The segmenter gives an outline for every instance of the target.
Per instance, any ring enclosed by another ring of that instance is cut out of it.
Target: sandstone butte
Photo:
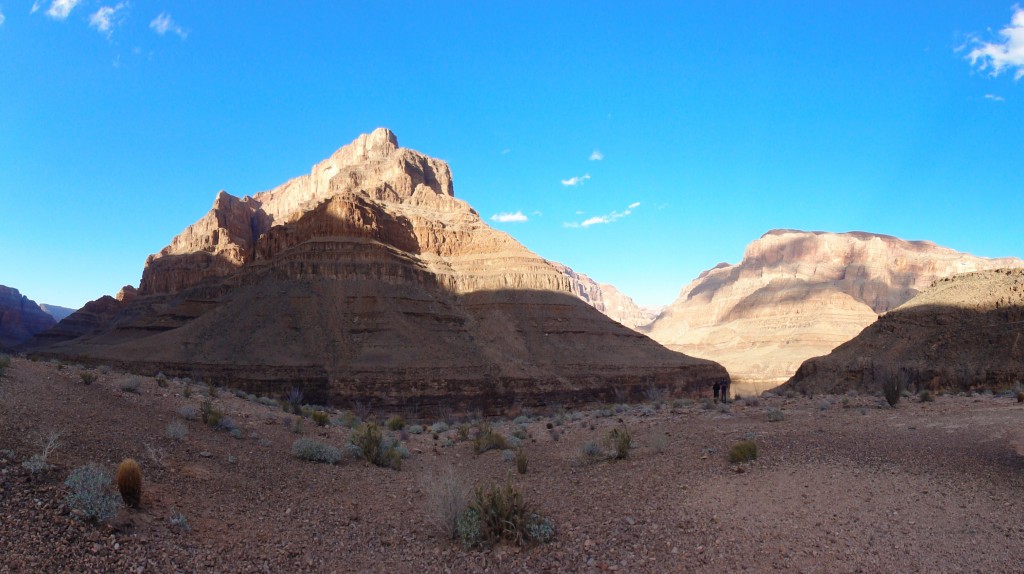
[[[914,298],[884,315],[852,340],[841,345],[828,355],[810,359],[803,364],[784,388],[813,393],[841,393],[851,389],[877,391],[883,380],[894,378],[909,390],[942,390],[1003,389],[1019,386],[1024,380],[1024,269],[1004,269],[968,273],[940,280]]]
[[[757,393],[779,385],[791,377],[803,361],[826,353],[857,335],[881,315],[907,301],[936,280],[964,272],[1024,266],[1024,261],[1016,258],[989,259],[977,257],[922,241],[906,241],[894,237],[860,232],[836,233],[772,230],[747,246],[742,262],[732,265],[723,263],[707,271],[681,290],[679,297],[650,326],[641,329],[667,347],[694,356],[707,358],[721,363],[729,370],[734,382],[733,390],[739,393]]]
[[[609,319],[579,298],[588,295],[586,282],[526,249],[509,235],[489,227],[467,203],[455,198],[448,164],[400,146],[393,132],[382,128],[357,138],[303,175],[273,189],[240,199],[221,191],[211,210],[147,260],[139,287],[93,301],[32,342],[36,350],[85,362],[117,365],[138,372],[188,375],[258,393],[283,394],[292,386],[302,387],[308,400],[339,404],[358,400],[381,405],[456,404],[484,406],[520,401],[574,403],[639,393],[650,387],[671,388],[681,393],[696,392],[729,375],[719,364],[674,352]]]
[[[33,301],[24,296],[16,289],[0,285],[0,349],[13,347],[54,326],[57,321]]]

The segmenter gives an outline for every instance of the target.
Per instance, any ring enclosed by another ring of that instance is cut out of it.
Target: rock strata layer
[[[33,301],[22,295],[17,289],[0,285],[0,349],[13,347],[29,339],[36,334],[45,331],[54,325],[56,321]]]
[[[159,253],[148,257],[139,289],[91,303],[43,338],[48,352],[71,355],[87,361],[117,363],[142,371],[184,372],[259,392],[281,393],[294,385],[304,388],[307,398],[337,403],[357,400],[396,405],[412,402],[455,402],[491,405],[512,401],[581,401],[612,398],[614,391],[639,393],[651,385],[694,391],[728,375],[720,365],[669,351],[643,335],[615,323],[576,297],[578,284],[562,267],[538,257],[506,234],[488,227],[468,204],[455,198],[448,164],[400,146],[391,131],[379,129],[342,148],[304,175],[274,189],[239,199],[220,191],[209,213],[189,227]]]
[[[1024,261],[1014,258],[984,259],[922,241],[907,241],[893,237],[860,232],[836,233],[772,230],[748,246],[740,264],[721,264],[703,273],[683,289],[675,302],[647,329],[652,338],[673,349],[696,356],[712,359],[726,366],[735,381],[736,392],[756,393],[787,381],[805,359],[826,354],[874,322],[878,315],[901,305],[936,280],[959,273],[996,268],[1024,266]]]
[[[816,393],[840,393],[850,390],[877,391],[884,380],[893,379],[910,391],[947,389],[961,391],[981,388],[1002,390],[1015,387],[1024,381],[1024,269],[1005,269],[964,274],[940,280],[906,303],[884,315],[855,338],[838,347],[828,355],[806,360],[784,388]]]

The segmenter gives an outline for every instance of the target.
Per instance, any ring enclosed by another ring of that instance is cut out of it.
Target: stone
[[[280,394],[292,386],[302,386],[307,401],[339,403],[360,401],[387,406],[442,403],[490,408],[513,402],[614,401],[615,389],[639,397],[647,386],[669,387],[687,394],[728,375],[720,365],[667,350],[649,338],[607,318],[579,297],[586,292],[606,306],[626,307],[585,286],[589,278],[537,256],[505,233],[489,227],[467,203],[456,198],[448,164],[400,146],[394,134],[383,128],[357,138],[303,175],[273,189],[242,198],[219,192],[210,211],[147,260],[137,293],[97,300],[62,322],[60,335],[37,340],[47,353],[118,366],[142,373],[200,377],[208,383],[227,383],[252,393]]]
[[[742,262],[734,265],[723,263],[705,272],[681,290],[679,297],[644,332],[671,349],[723,363],[733,378],[732,392],[741,395],[756,394],[784,383],[806,359],[825,354],[858,334],[881,314],[901,305],[936,280],[966,271],[1024,266],[1024,261],[1014,258],[990,259],[973,256],[924,241],[907,241],[890,236],[859,232],[837,233],[772,230],[747,246]]]
[[[56,322],[53,317],[42,309],[33,301],[20,293],[17,289],[0,285],[0,349],[11,348],[52,327]]]

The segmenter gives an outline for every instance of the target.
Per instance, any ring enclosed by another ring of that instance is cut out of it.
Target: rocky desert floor
[[[398,472],[349,457],[333,466],[292,457],[292,442],[304,435],[343,448],[352,430],[336,424],[321,427],[271,406],[199,385],[143,378],[135,392],[123,390],[131,376],[106,369],[92,385],[83,384],[78,366],[14,359],[0,380],[0,572],[765,572],[1024,572],[1024,455],[1024,406],[1008,395],[939,396],[931,403],[907,396],[892,410],[877,396],[766,397],[735,401],[727,409],[688,399],[576,411],[523,410],[491,423],[507,436],[528,417],[522,447],[530,463],[524,475],[499,450],[475,455],[469,442],[458,440],[456,430],[408,435],[409,457]],[[555,521],[554,541],[523,548],[500,544],[487,550],[465,550],[436,526],[429,496],[449,467],[469,486],[512,478],[536,511]],[[65,480],[72,469],[92,461],[112,471],[125,456],[139,460],[145,478],[140,509],[122,508],[108,524],[83,523],[69,508]],[[581,463],[581,450],[624,424],[635,438],[628,459]],[[180,416],[183,406],[198,409],[206,399],[236,422],[236,436]],[[47,459],[52,468],[33,474],[22,464],[41,449],[38,439],[56,432],[61,439]],[[728,448],[743,438],[757,441],[757,461],[739,465],[728,462]],[[166,435],[173,421],[184,423],[188,434],[179,441]],[[769,421],[769,411],[780,411],[782,420]]]

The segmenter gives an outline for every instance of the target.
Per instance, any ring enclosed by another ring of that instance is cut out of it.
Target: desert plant
[[[325,426],[329,423],[330,417],[328,413],[324,411],[320,410],[315,410],[311,415],[312,420],[319,426]]]
[[[90,385],[96,381],[98,377],[95,372],[87,371],[83,371],[79,373],[82,383],[86,385]]]
[[[354,431],[350,437],[350,442],[359,456],[377,466],[393,468],[400,471],[402,458],[396,442],[383,436],[382,431],[375,422],[367,422]]]
[[[492,545],[497,542],[503,540],[519,545],[535,542],[547,542],[554,536],[554,523],[532,512],[521,493],[513,484],[509,474],[504,484],[492,484],[486,487],[478,487],[467,509],[462,514],[457,522],[457,532],[464,546],[468,548]]]
[[[617,459],[624,459],[628,457],[630,449],[632,445],[632,436],[627,427],[625,425],[612,429],[607,435],[605,440],[610,453],[610,458]]]
[[[172,420],[165,428],[165,435],[166,437],[179,442],[183,440],[188,435],[188,428],[184,423],[178,420]]]
[[[119,387],[122,391],[127,392],[134,393],[138,393],[141,386],[142,382],[141,378],[136,376],[131,376],[126,379],[120,383]]]
[[[1016,393],[1016,398],[1018,403],[1024,403],[1024,391],[1020,391]]]
[[[168,388],[168,380],[165,374],[161,372],[158,372],[155,377],[155,380],[159,388]]]
[[[217,428],[221,421],[223,414],[215,408],[210,400],[205,400],[201,406],[200,413],[203,423],[212,427]]]
[[[908,374],[905,370],[894,368],[886,368],[875,365],[873,368],[873,375],[876,380],[880,380],[881,390],[886,401],[890,407],[895,407],[906,390]]]
[[[164,460],[166,456],[166,452],[161,448],[153,446],[148,443],[143,443],[148,457],[157,467],[162,468],[164,467]]]
[[[116,514],[119,503],[119,497],[111,491],[111,479],[109,473],[97,465],[91,463],[73,470],[65,482],[69,490],[67,501],[68,505],[77,515],[86,520],[105,521],[111,518]]]
[[[463,479],[456,474],[454,468],[450,465],[443,470],[425,477],[422,484],[427,500],[430,520],[451,539],[457,538],[458,532],[459,517],[465,512],[468,504],[470,489]]]
[[[188,420],[198,420],[200,416],[200,412],[195,406],[191,405],[187,405],[180,408],[176,413],[182,418]]]
[[[430,429],[433,434],[438,434],[449,431],[449,424],[443,421],[439,421],[431,425]]]
[[[410,434],[417,435],[422,434],[424,430],[422,426],[417,424],[412,424],[414,425],[409,425],[406,429]]]
[[[744,440],[734,443],[730,449],[728,455],[729,461],[735,463],[742,463],[751,461],[757,459],[757,444],[752,440]]]
[[[395,431],[400,431],[405,427],[406,423],[404,417],[396,414],[390,417],[387,422],[387,426],[390,430]]]
[[[784,415],[782,411],[778,409],[772,408],[767,408],[767,420],[770,422],[780,422],[784,420]]]
[[[520,474],[526,474],[528,469],[528,460],[525,453],[521,448],[516,451],[515,460],[517,471]]]
[[[476,436],[473,442],[473,450],[475,454],[480,454],[489,450],[496,449],[505,449],[508,445],[505,437],[493,430],[490,424],[482,421],[478,426]]]
[[[31,455],[29,459],[23,462],[22,466],[32,474],[37,474],[51,468],[48,459],[51,453],[61,446],[61,438],[64,431],[56,430],[52,430],[45,432],[39,432],[34,434],[31,440],[32,444],[38,448],[38,452]]]
[[[4,375],[5,371],[10,365],[10,357],[5,354],[0,354],[0,376]]]
[[[667,449],[668,437],[664,432],[656,432],[651,438],[651,447],[653,452],[657,454],[661,454]]]
[[[125,504],[132,508],[138,508],[141,500],[142,484],[142,479],[141,470],[138,464],[134,459],[129,458],[123,460],[117,468],[115,475],[115,481],[118,489]]]
[[[470,434],[471,426],[467,423],[461,423],[457,429],[457,436],[460,441],[464,441],[468,440]]]
[[[919,394],[919,402],[934,402],[934,396],[930,391],[926,390],[922,390]]]
[[[342,460],[342,452],[337,448],[332,446],[310,438],[299,438],[292,444],[292,454],[296,457],[305,460],[330,464],[336,464]]]
[[[172,528],[182,531],[187,531],[191,529],[184,514],[172,508],[168,521]]]

